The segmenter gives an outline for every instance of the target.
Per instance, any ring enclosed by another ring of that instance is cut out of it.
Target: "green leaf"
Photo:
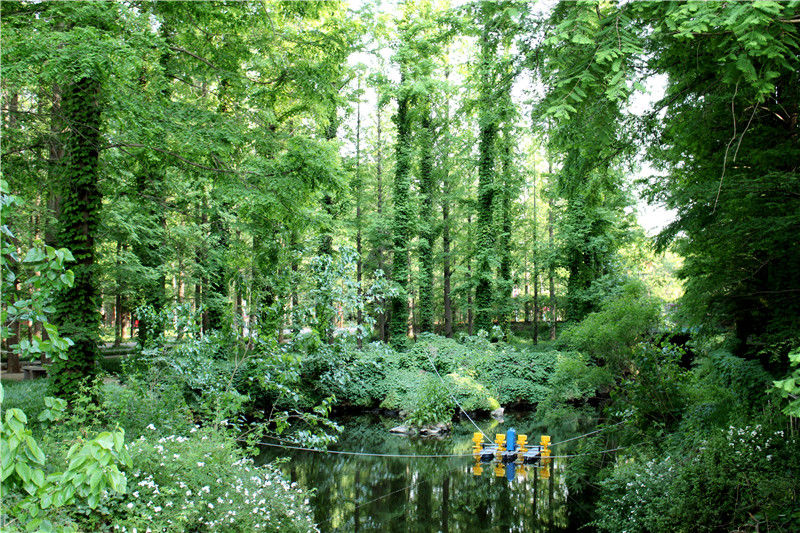
[[[50,507],[52,505],[53,501],[51,494],[45,492],[45,493],[41,495],[40,500],[40,505],[42,509],[46,509]]]
[[[95,442],[103,448],[107,450],[111,450],[114,445],[114,439],[113,435],[109,432],[103,432],[96,437]]]
[[[30,466],[26,463],[21,461],[18,461],[15,466],[15,470],[21,479],[26,483],[30,482],[31,476],[31,470]]]
[[[32,455],[33,460],[39,464],[44,465],[45,461],[45,455],[31,435],[26,437],[26,443],[29,450]]]
[[[45,476],[43,471],[37,468],[38,469],[32,469],[31,476],[32,481],[40,488],[45,485]]]
[[[36,263],[45,260],[47,257],[45,252],[38,248],[34,247],[29,249],[23,261],[25,263]]]

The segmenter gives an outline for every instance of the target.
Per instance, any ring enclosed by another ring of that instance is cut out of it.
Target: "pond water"
[[[264,447],[261,462],[283,457],[289,458],[282,466],[287,476],[304,488],[315,490],[310,502],[321,531],[460,532],[485,531],[502,532],[573,531],[586,522],[585,506],[571,496],[565,482],[565,472],[569,459],[552,459],[548,467],[518,466],[512,472],[503,467],[497,469],[491,464],[483,465],[481,473],[473,468],[476,462],[470,457],[435,458],[395,458],[337,455]],[[398,424],[398,419],[374,415],[360,415],[336,419],[344,428],[339,441],[329,449],[389,454],[471,454],[474,427],[467,419],[454,424],[452,432],[443,438],[411,438],[390,433],[389,429]],[[510,415],[501,423],[494,420],[478,420],[478,424],[491,438],[511,427],[528,435],[529,444],[538,443],[541,434],[550,434],[554,443],[570,435],[551,433],[535,424],[531,417]]]

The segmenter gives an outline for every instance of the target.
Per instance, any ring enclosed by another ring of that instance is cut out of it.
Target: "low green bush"
[[[616,465],[602,482],[595,525],[602,531],[621,532],[669,531],[684,532],[707,531],[797,531],[800,526],[800,479],[797,474],[800,461],[800,442],[782,429],[757,424],[748,426],[714,430],[704,437],[696,433],[694,445],[685,449],[674,448],[659,457],[627,460]]]
[[[417,342],[404,351],[397,351],[383,343],[371,343],[362,350],[344,344],[317,346],[302,358],[302,380],[306,391],[313,397],[335,396],[338,405],[362,407],[380,407],[403,410],[407,413],[420,412],[418,406],[426,403],[434,386],[450,392],[440,395],[448,410],[456,406],[449,394],[452,393],[466,411],[491,411],[503,404],[516,403],[535,404],[543,400],[548,390],[548,381],[554,368],[557,352],[529,349],[525,346],[502,343],[491,343],[484,337],[462,336],[458,341],[426,333],[419,336]],[[442,419],[446,414],[444,410],[435,415],[429,414],[420,417]],[[445,379],[448,385],[442,385],[441,379]]]
[[[596,414],[588,402],[599,394],[607,392],[613,384],[613,378],[608,370],[591,362],[589,357],[578,352],[556,352],[555,357],[555,367],[547,381],[548,391],[545,397],[537,406],[537,417],[548,426],[565,426],[575,430],[588,420],[593,418]]]
[[[124,428],[129,438],[133,439],[148,433],[147,427],[156,424],[162,434],[179,434],[188,430],[193,425],[193,415],[184,399],[181,384],[173,381],[151,379],[147,380],[141,376],[130,378],[125,385],[109,384],[104,386],[104,399],[102,404],[103,418],[109,423],[115,423]]]
[[[650,337],[660,323],[661,313],[658,300],[648,295],[643,282],[632,280],[626,283],[616,295],[609,300],[602,303],[600,311],[591,313],[582,321],[567,328],[558,340],[560,346],[569,347],[592,356],[599,364],[607,364],[614,371],[620,373],[628,371],[633,352],[638,344]]]
[[[127,493],[108,502],[106,523],[113,524],[114,530],[195,531],[268,531],[305,532],[316,531],[308,503],[308,496],[294,484],[289,484],[272,464],[258,467],[225,435],[217,431],[193,428],[187,436],[172,435],[159,437],[143,435],[128,446],[134,467],[129,474],[129,489]]]
[[[476,357],[473,368],[477,379],[484,383],[501,404],[519,403],[534,405],[544,400],[549,390],[548,383],[554,371],[557,353],[552,351],[541,352],[515,348],[503,342],[489,347],[481,357]]]
[[[427,373],[421,373],[419,379],[414,381],[407,394],[403,397],[401,406],[406,413],[405,421],[411,425],[418,426],[446,422],[451,420],[455,411],[455,407],[448,391],[437,376]]]

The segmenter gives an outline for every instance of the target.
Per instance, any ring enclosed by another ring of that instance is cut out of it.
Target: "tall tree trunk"
[[[557,303],[555,294],[554,269],[553,261],[551,260],[549,266],[549,294],[551,313],[550,340],[556,340],[557,307]],[[548,233],[550,253],[551,257],[554,251],[554,201],[552,195],[548,200]],[[548,161],[548,173],[549,179],[552,179],[552,163]]]
[[[362,307],[363,303],[362,272],[363,268],[362,251],[362,185],[360,171],[360,139],[361,129],[360,98],[357,107],[356,144],[356,176],[355,183],[356,205],[356,233],[357,271],[357,315],[356,319],[358,331],[357,336],[357,348],[361,351],[363,343],[363,312]],[[361,87],[359,78],[358,87],[359,92]]]
[[[450,210],[449,209],[449,198],[445,197],[442,203],[442,218],[443,222],[442,235],[443,257],[443,293],[444,315],[444,335],[450,339],[453,334],[453,310],[451,296],[451,279],[452,275],[451,264]],[[449,194],[449,185],[444,195]]]
[[[208,263],[208,291],[204,296],[204,301],[207,308],[207,331],[223,329],[226,314],[229,310],[228,303],[228,281],[226,273],[225,259],[224,254],[227,248],[229,239],[228,230],[225,226],[220,210],[225,208],[224,204],[213,209],[210,218],[210,231],[211,241],[214,245],[213,249],[209,250]]]
[[[115,332],[114,345],[115,347],[120,345],[122,341],[123,329],[123,316],[124,312],[123,307],[122,282],[121,275],[121,261],[122,243],[118,240],[116,248],[116,267],[114,293],[115,299],[115,325]]]
[[[96,375],[96,361],[99,338],[98,285],[96,274],[94,242],[99,228],[102,199],[98,186],[99,147],[101,136],[100,82],[96,77],[84,76],[71,83],[64,92],[63,107],[68,133],[63,164],[64,194],[62,199],[59,244],[71,250],[75,261],[71,266],[75,276],[73,286],[60,292],[57,298],[55,322],[59,324],[61,334],[74,342],[66,359],[54,362],[52,385],[56,394],[73,398],[82,386],[90,383]]]
[[[145,271],[145,275],[140,284],[139,291],[139,304],[150,306],[157,314],[166,306],[165,274],[162,268],[165,251],[163,247],[166,224],[163,202],[165,196],[164,171],[143,158],[142,169],[136,180],[138,201],[141,211],[147,215],[147,226],[140,231],[138,243],[132,249]],[[150,324],[145,317],[139,316],[139,341],[143,347],[151,335],[157,337],[163,334],[163,328],[160,323]]]
[[[511,217],[511,201],[513,181],[512,157],[510,131],[510,125],[507,121],[504,128],[502,150],[500,159],[502,172],[502,189],[500,193],[500,200],[501,224],[498,251],[500,258],[500,263],[498,271],[498,286],[496,308],[498,312],[497,319],[498,325],[503,329],[504,335],[507,339],[509,334],[509,315],[512,308],[511,303],[512,288],[511,269],[511,234],[512,230]],[[503,105],[510,105],[510,93],[507,100]]]
[[[12,349],[11,347],[18,344],[20,340],[21,324],[19,320],[15,320],[12,324],[4,324],[9,327],[9,336],[3,340],[1,344],[6,355],[8,364],[7,369],[7,373],[17,373],[21,372],[21,367],[18,349]],[[7,299],[11,302],[16,302],[19,298],[20,287],[19,282],[18,261],[11,257],[5,257],[6,261],[13,277],[13,283],[12,296]],[[9,99],[9,111],[6,116],[9,129],[13,129],[16,125],[19,97],[18,93],[14,93]],[[18,251],[17,258],[21,257]]]
[[[379,219],[383,220],[383,193],[382,170],[382,155],[381,132],[381,107],[379,106],[377,110],[377,137],[376,141],[377,145],[376,164],[377,194],[377,214]],[[386,326],[387,319],[386,302],[382,300],[380,304],[382,311],[378,314],[377,323],[379,338],[382,342],[386,342]],[[377,251],[378,257],[378,269],[386,274],[384,264],[384,252],[383,239],[381,238]]]
[[[466,276],[467,280],[467,321],[468,335],[472,336],[474,333],[474,304],[472,284],[472,253],[473,245],[471,237],[471,229],[470,229],[468,237],[470,238],[469,246],[470,254],[467,259],[467,272]],[[472,216],[470,212],[468,216],[468,228],[472,227]]]
[[[57,248],[64,245],[58,243],[59,227],[57,222],[60,218],[62,189],[64,185],[60,176],[62,160],[64,156],[64,145],[63,141],[64,121],[62,114],[62,98],[61,89],[58,84],[54,84],[52,90],[52,96],[51,117],[47,142],[48,154],[48,171],[49,193],[47,199],[48,215],[45,228],[45,243]]]
[[[435,199],[434,188],[432,147],[433,139],[430,113],[430,109],[426,109],[421,125],[420,136],[420,148],[421,152],[420,169],[420,191],[421,195],[420,220],[420,241],[418,246],[420,259],[418,312],[416,313],[419,319],[419,332],[432,332],[434,319],[433,285],[434,281],[434,241],[435,237],[434,218],[434,206]]]
[[[533,222],[532,227],[533,241],[532,245],[533,255],[533,276],[534,294],[533,303],[534,317],[533,321],[534,327],[534,344],[538,344],[539,338],[539,284],[538,261],[538,238],[537,231],[538,227],[537,196],[537,178],[536,169],[534,165],[533,180]]]
[[[207,269],[208,253],[207,245],[204,241],[198,248],[197,253],[197,264],[200,269],[200,274],[197,281],[196,288],[197,306],[202,309],[201,316],[201,334],[207,334],[210,330],[208,311],[207,306],[208,286],[209,282]],[[201,231],[205,235],[207,230],[208,220],[208,202],[207,195],[204,190],[203,197],[199,206],[199,222],[201,227]]]
[[[442,235],[443,261],[443,296],[444,318],[444,335],[450,339],[453,334],[453,308],[451,298],[451,279],[452,275],[451,262],[451,242],[450,227],[451,223],[450,208],[452,189],[449,160],[450,140],[449,127],[450,113],[449,92],[445,107],[445,119],[443,127],[441,156],[442,162]],[[445,70],[445,80],[449,80],[449,70]]]
[[[477,223],[477,253],[475,303],[477,315],[474,326],[479,330],[491,331],[493,313],[492,258],[494,249],[493,214],[494,187],[495,143],[497,131],[497,112],[495,108],[492,70],[496,59],[495,54],[497,43],[491,32],[490,23],[490,4],[482,3],[483,27],[480,39],[480,90],[478,116],[479,130],[478,192]]]
[[[8,363],[7,370],[8,373],[21,373],[21,366],[18,348],[12,348],[12,346],[18,345],[21,339],[21,322],[16,320],[10,325],[8,338],[2,340]],[[20,289],[18,278],[18,263],[9,257],[8,262],[11,271],[14,275],[13,290],[13,295],[9,300],[13,302],[17,301]]]
[[[399,294],[392,298],[389,331],[390,342],[397,348],[405,346],[408,336],[408,318],[409,314],[408,301],[409,256],[408,248],[411,235],[410,174],[410,160],[412,151],[408,88],[404,88],[406,81],[405,68],[401,66],[401,93],[398,97],[396,155],[394,190],[393,256],[392,279],[400,289]]]

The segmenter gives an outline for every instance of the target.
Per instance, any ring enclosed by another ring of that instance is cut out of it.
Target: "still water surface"
[[[290,458],[283,466],[287,476],[304,488],[314,491],[311,501],[316,521],[323,532],[343,531],[352,532],[380,531],[384,532],[514,532],[573,531],[585,521],[584,506],[570,495],[565,482],[565,472],[569,459],[554,459],[546,469],[533,466],[517,467],[512,472],[503,467],[496,470],[493,465],[483,465],[482,472],[476,472],[472,458],[388,458],[335,455],[265,447],[260,459],[266,462],[282,456]],[[471,454],[473,427],[466,419],[454,424],[453,431],[442,439],[409,437],[390,433],[389,429],[398,424],[397,419],[375,415],[360,415],[337,419],[344,428],[339,441],[329,449],[394,454]],[[529,444],[538,443],[541,434],[550,434],[554,443],[569,435],[554,433],[537,426],[531,417],[511,415],[502,423],[492,420],[476,421],[490,438],[512,427],[528,436]]]

